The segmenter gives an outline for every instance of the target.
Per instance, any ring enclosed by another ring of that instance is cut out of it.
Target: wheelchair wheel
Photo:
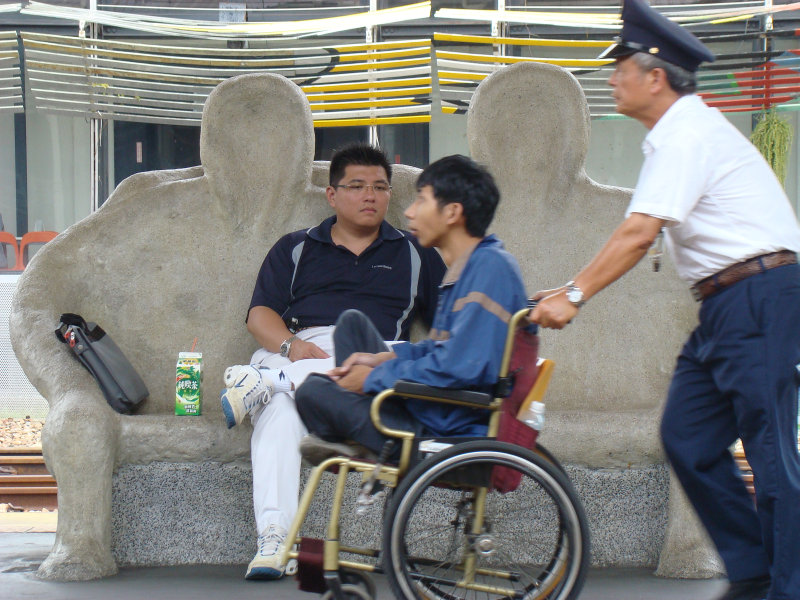
[[[361,586],[368,596],[373,599],[377,597],[377,592],[375,583],[371,576],[367,572],[350,569],[340,569],[340,576],[343,584],[354,586]]]
[[[358,585],[350,584],[343,584],[341,587],[342,594],[346,600],[374,600],[375,596],[371,596],[368,592]],[[333,591],[329,590],[322,595],[320,600],[334,600],[335,597]]]
[[[382,554],[383,568],[397,598],[458,600],[470,598],[544,600],[574,600],[581,591],[589,562],[589,533],[584,511],[568,479],[552,462],[526,449],[502,442],[487,440],[459,444],[436,454],[416,466],[401,482],[386,513]],[[501,493],[490,486],[496,468],[511,470],[520,476],[520,482],[514,489]]]
[[[558,469],[558,471],[567,477],[566,472],[563,467],[555,457],[542,445],[537,443],[535,448],[531,451],[545,459]]]

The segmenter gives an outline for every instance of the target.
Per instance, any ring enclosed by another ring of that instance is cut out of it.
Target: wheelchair
[[[538,432],[517,419],[517,415],[544,396],[554,366],[552,361],[538,358],[538,337],[526,328],[528,308],[511,316],[498,382],[493,394],[438,388],[402,381],[375,396],[369,413],[376,428],[390,439],[377,461],[343,456],[329,458],[313,468],[303,492],[296,517],[288,533],[281,560],[297,559],[300,589],[322,593],[324,600],[372,600],[376,595],[371,573],[384,573],[396,598],[454,600],[473,598],[539,600],[575,600],[582,589],[590,558],[589,530],[584,510],[563,468],[545,448],[535,443]],[[490,411],[487,437],[416,439],[412,432],[387,428],[380,420],[380,406],[392,396],[461,405]],[[378,543],[368,546],[344,544],[340,537],[344,520],[358,529],[360,524],[342,513],[348,475],[361,477],[354,514],[360,514],[375,504],[382,504]],[[325,538],[298,537],[325,472],[333,472],[335,481]],[[396,444],[400,444],[400,459],[395,465],[387,462]]]

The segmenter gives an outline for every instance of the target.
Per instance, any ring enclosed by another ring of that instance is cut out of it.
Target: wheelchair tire
[[[373,599],[377,597],[377,592],[376,585],[372,577],[367,572],[351,569],[340,568],[339,572],[343,584],[354,586],[361,586],[368,596]]]
[[[582,589],[590,559],[588,524],[581,503],[563,471],[541,455],[508,443],[486,440],[458,444],[424,460],[405,476],[396,490],[385,516],[382,555],[383,569],[397,598],[456,600],[472,598],[542,600],[575,600]],[[514,491],[501,493],[486,486],[494,467],[512,468],[522,474],[522,481]]]
[[[566,471],[556,458],[541,444],[537,443],[535,447],[532,451],[536,454],[542,457],[552,464],[566,477],[567,477]]]
[[[368,594],[370,593],[359,585],[353,584],[343,584],[341,587],[342,594],[346,600],[374,600],[376,596]],[[320,600],[334,600],[334,591],[328,590],[321,596]]]

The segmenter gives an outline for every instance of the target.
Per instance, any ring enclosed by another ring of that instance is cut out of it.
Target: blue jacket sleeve
[[[439,387],[465,388],[470,387],[484,388],[495,383],[501,360],[510,315],[525,305],[524,287],[511,283],[519,280],[518,274],[510,272],[510,266],[500,260],[479,269],[472,269],[469,278],[465,272],[457,285],[458,297],[450,319],[449,338],[443,341],[428,340],[396,349],[398,357],[375,368],[366,379],[364,386],[365,392],[374,393],[393,386],[397,380],[402,379]]]
[[[393,345],[391,349],[397,356],[400,360],[415,360],[423,356],[432,350],[434,342],[430,338],[416,343],[405,343]]]

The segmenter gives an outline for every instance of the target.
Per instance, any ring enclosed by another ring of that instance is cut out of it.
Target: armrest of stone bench
[[[251,427],[243,424],[233,429],[227,429],[223,419],[220,415],[193,417],[186,417],[170,415],[133,415],[120,417],[121,427],[117,464],[147,464],[153,462],[230,462],[249,459]]]
[[[538,440],[562,463],[580,465],[595,469],[639,467],[663,463],[664,457],[659,435],[660,411],[656,408],[619,412],[591,411],[548,411],[545,424]]]

